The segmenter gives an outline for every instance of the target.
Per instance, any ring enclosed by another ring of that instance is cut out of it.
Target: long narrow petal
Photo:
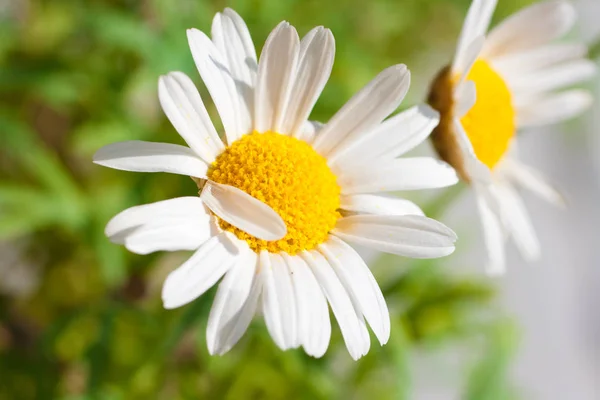
[[[454,62],[452,70],[458,72],[464,71],[469,63],[465,60],[472,58],[469,54],[469,48],[476,39],[485,35],[489,26],[491,18],[496,6],[497,0],[474,0],[471,4],[463,25],[458,41]]]
[[[333,65],[335,50],[335,42],[331,31],[322,27],[317,27],[310,31],[301,41],[297,68],[284,118],[279,132],[297,137],[302,136],[302,128],[329,78]]]
[[[260,56],[255,97],[255,129],[261,133],[266,131],[281,132],[291,90],[295,77],[297,61],[300,49],[299,38],[295,28],[283,20],[268,37]]]
[[[162,294],[163,304],[166,309],[178,308],[196,299],[217,282],[234,264],[243,248],[240,241],[230,232],[223,232],[217,236],[214,236],[205,243],[181,266],[169,274],[163,285]]]
[[[254,315],[256,306],[252,307],[245,307],[246,303],[253,300],[250,295],[257,276],[257,255],[246,244],[243,251],[235,264],[226,274],[219,286],[212,305],[208,321],[206,337],[209,354],[224,354],[236,343],[245,331],[248,325],[242,322],[240,330],[240,322],[250,321]]]
[[[576,12],[572,4],[563,0],[554,0],[537,3],[513,15],[500,24],[489,33],[483,52],[483,57],[490,58],[526,50],[542,45],[562,36],[570,30],[576,19]]]
[[[325,258],[317,251],[305,252],[300,255],[311,269],[320,285],[325,295],[338,322],[347,348],[352,358],[356,360],[366,354],[370,347],[369,335],[362,317],[354,307],[350,298],[337,276]]]
[[[388,342],[390,331],[390,315],[383,295],[373,275],[358,253],[348,245],[334,236],[329,236],[328,241],[319,245],[319,252],[324,255],[335,272],[352,300],[356,309],[362,313],[382,345]]]
[[[427,105],[418,105],[398,114],[382,123],[370,132],[366,133],[343,152],[338,152],[335,158],[329,157],[329,164],[333,167],[343,170],[354,165],[366,164],[372,161],[384,158],[392,159],[400,156],[411,150],[426,139],[434,128],[439,122],[439,113]]]
[[[486,188],[478,188],[476,185],[475,190],[476,201],[479,210],[482,227],[484,240],[488,258],[486,268],[489,274],[496,275],[504,273],[505,269],[504,232],[499,218],[492,211],[486,200],[486,196],[482,192]]]
[[[479,36],[474,39],[472,43],[465,49],[464,54],[457,55],[453,62],[451,74],[458,77],[456,84],[457,85],[463,84],[473,65],[480,56],[485,40],[485,36]]]
[[[201,194],[201,198],[208,208],[225,221],[259,239],[271,241],[280,239],[286,235],[287,228],[283,220],[271,207],[241,190],[235,187],[214,182],[208,180]]]
[[[585,81],[593,77],[597,72],[597,67],[595,63],[590,60],[583,59],[561,64],[545,69],[532,72],[528,74],[523,74],[507,82],[509,86],[520,95],[525,95],[543,93],[569,86],[578,83]]]
[[[528,213],[521,199],[514,189],[505,183],[501,185],[496,185],[497,198],[503,211],[503,216],[505,225],[512,236],[516,245],[524,259],[530,262],[539,259],[541,252],[539,242]]]
[[[94,163],[111,168],[128,171],[141,172],[165,172],[190,176],[200,178],[206,178],[206,174],[208,170],[208,164],[201,159],[188,147],[165,143],[159,143],[140,141],[127,141],[107,145],[98,150],[94,155],[93,159]]]
[[[384,215],[424,215],[422,210],[415,204],[408,200],[396,197],[380,195],[362,194],[356,194],[358,195],[341,196],[340,203],[340,208],[344,210],[363,214]]]
[[[547,45],[521,52],[508,54],[503,57],[495,58],[492,63],[495,70],[499,72],[505,79],[510,80],[516,76],[546,68],[555,65],[569,61],[584,58],[587,52],[587,46],[580,43],[561,43]]]
[[[378,164],[374,164],[366,168],[348,170],[345,175],[340,176],[338,182],[344,195],[364,193],[388,192],[402,190],[415,190],[450,186],[458,182],[455,170],[445,163],[428,157],[416,157],[387,160]]]
[[[527,127],[542,126],[557,123],[574,117],[580,114],[589,108],[593,102],[593,97],[587,90],[572,90],[538,99],[527,106],[519,108],[517,115],[519,127]]]
[[[505,176],[509,181],[517,184],[523,188],[528,190],[543,199],[555,205],[564,207],[566,203],[563,195],[554,187],[549,183],[546,177],[542,176],[539,172],[515,159],[507,158],[498,166],[498,172]]]
[[[461,118],[468,113],[473,106],[475,105],[476,101],[476,86],[474,81],[466,81],[459,85],[455,94],[455,100],[456,104],[454,112],[454,116],[457,118]]]
[[[219,113],[224,128],[228,143],[230,144],[242,135],[250,132],[252,127],[252,120],[248,110],[244,105],[242,95],[236,86],[234,79],[227,65],[226,61],[210,39],[202,32],[196,29],[189,29],[187,33],[189,45],[197,68],[203,80]]]
[[[293,288],[296,299],[297,314],[298,340],[308,354],[314,357],[321,357],[325,352],[329,344],[331,333],[331,326],[329,316],[329,311],[326,299],[318,283],[311,270],[303,259],[298,256],[291,256],[286,253],[281,254],[291,274]]]
[[[260,262],[261,274],[263,282],[263,312],[265,321],[270,334],[277,345],[283,350],[296,347],[299,345],[297,337],[297,313],[293,288],[290,273],[282,257],[278,254],[272,254],[265,251],[260,252]]]
[[[415,215],[395,216],[367,215],[356,215],[339,219],[332,233],[341,238],[350,242],[369,247],[379,251],[415,258],[436,258],[451,254],[455,250],[454,243],[457,238],[454,232],[441,223],[429,218]]]
[[[211,121],[207,111],[195,86],[188,76],[180,72],[172,72],[167,75],[160,77],[158,91],[160,103],[165,113],[175,128],[190,147],[204,160],[208,163],[212,163],[218,154],[225,149],[223,144]]]
[[[227,66],[234,80],[237,89],[241,96],[241,104],[242,108],[249,116],[253,116],[254,112],[254,91],[258,66],[255,48],[249,31],[243,19],[233,9],[227,8],[221,13],[217,13],[214,18],[211,31],[213,42],[227,64]],[[245,120],[244,123],[250,123],[250,126],[246,126],[245,130],[250,131],[252,127],[252,120]]]
[[[405,65],[400,64],[388,68],[383,71],[374,79],[349,100],[331,119],[321,130],[313,146],[319,153],[327,157],[334,156],[336,151],[340,151],[345,147],[351,145],[352,141],[373,128],[398,107],[406,94],[410,85],[410,73]]]

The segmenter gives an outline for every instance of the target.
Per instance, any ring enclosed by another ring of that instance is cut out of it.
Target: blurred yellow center
[[[467,114],[461,118],[461,122],[472,144],[475,153],[479,160],[492,169],[500,160],[507,150],[511,140],[515,133],[515,114],[510,91],[502,77],[485,61],[480,59],[476,61],[466,79],[475,82],[477,99],[475,104]]]
[[[219,183],[235,186],[270,206],[282,217],[287,227],[287,235],[278,241],[264,241],[256,238],[222,220],[218,221],[222,228],[234,233],[238,238],[247,242],[254,251],[285,252],[292,255],[305,250],[309,250],[324,242],[340,215],[338,211],[340,204],[340,189],[336,182],[336,177],[329,168],[324,157],[318,154],[309,144],[295,138],[271,132],[261,133],[255,132],[244,136],[232,144],[217,158],[208,171],[208,178]]]

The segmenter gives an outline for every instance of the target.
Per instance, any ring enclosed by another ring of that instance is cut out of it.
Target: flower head
[[[486,34],[497,0],[474,0],[466,17],[452,64],[441,71],[432,83],[428,103],[441,113],[440,122],[431,136],[435,148],[441,158],[453,166],[463,180],[471,184],[475,192],[483,226],[489,257],[489,272],[498,273],[504,270],[504,237],[512,236],[525,258],[532,260],[540,257],[539,245],[525,209],[516,190],[517,185],[526,188],[549,201],[560,204],[563,199],[543,178],[514,158],[518,129],[555,123],[572,117],[584,111],[593,102],[590,93],[581,89],[560,90],[592,77],[596,71],[595,65],[585,58],[587,47],[578,43],[549,44],[570,30],[577,16],[571,4],[562,0],[552,0],[536,4],[513,15]]]
[[[134,252],[144,254],[156,251],[195,250],[193,255],[166,278],[162,295],[165,308],[175,308],[191,302],[221,279],[206,328],[209,353],[224,354],[242,337],[255,313],[261,310],[272,338],[282,350],[302,346],[308,354],[319,358],[327,349],[331,332],[328,303],[339,324],[348,350],[354,359],[366,354],[370,345],[366,322],[383,345],[390,335],[390,320],[385,300],[369,268],[347,241],[399,255],[424,258],[446,256],[454,250],[455,233],[437,221],[426,218],[415,203],[375,193],[441,187],[455,184],[458,178],[450,166],[429,158],[397,158],[424,140],[439,121],[438,114],[427,106],[418,106],[381,122],[398,107],[409,87],[410,73],[404,65],[395,65],[383,71],[347,103],[325,126],[307,119],[330,74],[334,56],[334,40],[330,31],[318,26],[300,40],[295,29],[284,21],[268,37],[258,63],[248,28],[237,14],[228,8],[214,18],[211,39],[197,29],[187,31],[193,58],[222,119],[225,141],[216,132],[196,88],[187,76],[177,71],[159,78],[159,99],[165,113],[189,147],[136,141],[109,145],[99,150],[94,159],[97,164],[130,171],[178,173],[191,176],[200,188],[200,197],[183,197],[131,208],[115,216],[106,226],[106,235]]]

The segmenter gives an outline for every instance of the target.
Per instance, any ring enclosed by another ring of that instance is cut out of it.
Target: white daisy
[[[564,1],[550,1],[537,4],[523,10],[504,21],[484,38],[497,0],[474,0],[467,15],[459,40],[453,63],[441,71],[432,85],[428,102],[441,113],[441,120],[431,137],[438,154],[455,168],[462,179],[472,185],[480,213],[489,260],[487,269],[492,273],[502,273],[505,268],[504,243],[510,235],[526,260],[536,260],[540,254],[539,244],[527,213],[516,189],[522,187],[555,204],[562,204],[562,198],[539,174],[516,159],[515,151],[518,129],[555,123],[572,117],[584,111],[593,102],[590,93],[580,89],[559,90],[592,77],[596,69],[594,63],[584,58],[587,50],[581,43],[547,44],[569,32],[577,16],[571,4]]]
[[[302,346],[308,354],[318,357],[325,353],[331,335],[328,302],[336,318],[351,356],[356,359],[367,353],[370,345],[367,322],[382,345],[390,338],[390,320],[385,300],[369,268],[346,241],[405,256],[428,258],[448,255],[454,251],[455,234],[441,223],[424,217],[420,209],[409,201],[372,193],[443,187],[456,183],[458,179],[452,167],[430,158],[396,158],[423,141],[439,121],[439,115],[428,106],[418,106],[382,122],[400,104],[409,87],[410,73],[403,64],[387,68],[348,102],[324,127],[306,121],[330,74],[334,57],[334,40],[330,31],[321,27],[313,29],[302,40],[287,22],[280,23],[267,39],[258,63],[251,37],[243,20],[230,8],[214,17],[211,39],[197,29],[188,30],[188,39],[195,62],[222,119],[226,141],[222,141],[210,120],[196,88],[187,76],[177,71],[159,79],[159,100],[167,116],[189,146],[135,141],[109,145],[99,150],[93,160],[100,165],[131,171],[176,173],[192,176],[200,188],[200,197],[184,197],[131,208],[112,218],[105,230],[112,241],[125,245],[130,251],[142,254],[158,251],[195,250],[191,258],[167,277],[162,294],[165,308],[179,307],[194,300],[221,279],[208,322],[207,337],[209,353],[224,354],[240,339],[257,311],[261,311],[273,340],[282,350]]]

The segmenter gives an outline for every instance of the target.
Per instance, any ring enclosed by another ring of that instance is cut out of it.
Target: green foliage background
[[[185,71],[198,83],[206,103],[210,104],[187,47],[185,29],[193,26],[208,32],[214,13],[229,5],[245,17],[259,49],[271,29],[283,18],[294,24],[302,35],[315,25],[331,27],[336,39],[337,52],[332,77],[312,116],[325,122],[349,97],[385,67],[403,61],[413,72],[413,85],[404,107],[423,100],[428,79],[450,59],[469,0],[373,0],[369,1],[263,0],[0,0],[0,399],[296,399],[411,399],[413,380],[412,356],[421,352],[438,352],[461,343],[472,349],[473,357],[460,365],[462,380],[455,383],[465,400],[514,399],[517,393],[505,374],[519,334],[494,306],[492,286],[482,278],[456,278],[444,270],[444,260],[418,262],[386,256],[373,265],[392,311],[392,337],[387,345],[380,348],[374,337],[370,353],[357,363],[349,359],[336,324],[329,350],[323,359],[312,359],[299,350],[282,352],[272,343],[261,320],[257,318],[242,341],[225,357],[210,357],[206,351],[204,332],[214,290],[184,308],[169,312],[161,308],[160,286],[167,273],[186,258],[187,254],[156,254],[138,257],[107,241],[102,231],[109,217],[130,206],[195,193],[195,184],[188,178],[164,174],[136,174],[105,169],[90,163],[95,150],[108,143],[132,139],[173,142],[181,140],[160,110],[157,99],[157,77],[171,70]],[[529,0],[501,0],[496,20],[525,5]],[[441,216],[447,201],[423,204],[431,215]],[[450,201],[454,192],[441,194]]]

